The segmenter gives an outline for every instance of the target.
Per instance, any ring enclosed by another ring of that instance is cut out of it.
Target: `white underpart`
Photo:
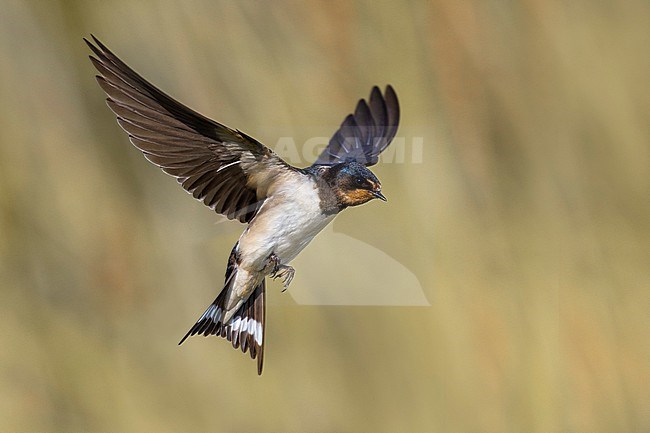
[[[281,184],[265,201],[258,214],[247,229],[239,239],[240,266],[257,272],[263,268],[270,254],[274,253],[279,258],[281,263],[286,265],[293,260],[326,225],[333,219],[335,215],[323,215],[320,208],[320,201],[316,184],[311,177],[298,173],[294,173],[284,179]]]
[[[335,215],[322,215],[317,186],[312,177],[293,171],[287,173],[268,190],[269,194],[255,217],[241,236],[237,248],[239,260],[230,291],[226,300],[223,320],[227,323],[234,320],[233,316],[264,278],[272,272],[272,268],[269,264],[269,256],[274,253],[279,259],[281,264],[286,265],[294,259],[325,226],[333,219]]]

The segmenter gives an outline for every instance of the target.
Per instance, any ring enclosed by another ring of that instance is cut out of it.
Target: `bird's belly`
[[[321,216],[317,220],[301,221],[298,217],[294,224],[287,224],[286,230],[283,230],[283,236],[279,236],[275,241],[275,246],[273,251],[280,260],[281,263],[286,264],[293,260],[313,239],[331,220],[333,217]]]
[[[246,266],[261,270],[265,265],[269,257],[273,253],[279,258],[281,263],[286,264],[293,260],[326,225],[333,219],[335,215],[326,215],[322,214],[319,204],[317,193],[311,185],[299,186],[291,198],[284,196],[277,196],[265,202],[262,208],[240,239],[239,244],[240,257]]]

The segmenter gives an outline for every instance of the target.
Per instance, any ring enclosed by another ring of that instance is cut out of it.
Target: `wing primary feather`
[[[333,135],[326,147],[313,165],[332,165],[341,162],[353,160],[369,166],[376,164],[379,159],[379,155],[391,142],[396,134],[399,122],[399,102],[392,86],[387,85],[383,96],[380,88],[374,85],[367,100],[361,99],[357,104],[353,114],[346,116],[340,127]]]
[[[389,133],[387,133],[385,139],[386,143],[385,146],[387,146],[392,140],[396,134],[400,118],[400,114],[399,105],[396,93],[391,85],[387,85],[385,92],[386,107],[388,115],[388,119],[387,123],[389,126]]]
[[[275,180],[283,177],[284,173],[297,170],[249,135],[216,122],[189,108],[160,90],[128,66],[92,34],[90,40],[83,38],[91,51],[90,60],[99,74],[96,81],[108,97],[107,104],[117,117],[118,123],[127,133],[134,146],[143,152],[148,160],[172,176],[195,197],[219,213],[224,213],[230,218],[236,214],[241,222],[250,222],[266,197],[257,191],[266,191]],[[216,191],[207,185],[222,185]],[[203,176],[198,184],[194,183],[199,176]],[[219,332],[228,332],[224,328]]]
[[[367,104],[365,100],[360,99],[355,110],[354,117],[358,130],[358,134],[361,141],[361,145],[364,147],[371,143],[372,135],[373,132],[372,129],[374,122],[373,120]]]

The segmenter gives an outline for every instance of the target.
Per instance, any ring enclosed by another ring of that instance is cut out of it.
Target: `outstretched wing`
[[[142,151],[147,159],[175,178],[194,197],[217,212],[231,219],[235,218],[242,222],[249,222],[260,208],[270,184],[287,172],[295,169],[286,163],[272,151],[257,141],[238,130],[234,130],[203,116],[175,100],[151,84],[130,68],[102,44],[93,36],[94,44],[83,38],[96,56],[89,57],[100,74],[96,77],[99,84],[108,96],[107,104],[116,115],[119,124],[128,134],[131,142]]]
[[[399,122],[399,103],[392,86],[388,85],[383,96],[377,86],[373,87],[368,103],[363,98],[359,101],[353,114],[347,116],[337,131],[330,140],[328,145],[313,165],[332,165],[353,160],[371,167],[378,162],[379,154],[390,144],[396,133]]]

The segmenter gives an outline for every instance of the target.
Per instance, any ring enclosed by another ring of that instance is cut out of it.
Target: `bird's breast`
[[[240,257],[244,260],[254,262],[254,266],[261,268],[271,252],[280,258],[281,263],[286,264],[293,260],[322,229],[333,219],[335,215],[326,215],[321,212],[320,200],[315,182],[310,178],[302,176],[283,182],[265,202],[259,212],[240,239],[239,244]]]

